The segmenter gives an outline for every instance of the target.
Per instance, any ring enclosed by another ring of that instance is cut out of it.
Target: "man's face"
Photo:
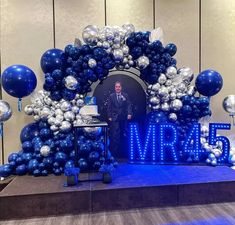
[[[116,93],[120,93],[122,89],[122,87],[120,83],[116,83],[115,86],[115,91]]]

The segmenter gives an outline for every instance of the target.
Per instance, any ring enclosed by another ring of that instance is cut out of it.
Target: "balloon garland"
[[[34,93],[31,97],[32,104],[25,106],[25,113],[34,117],[35,122],[24,127],[21,133],[22,150],[17,153],[12,153],[8,159],[9,163],[0,167],[0,176],[6,177],[12,174],[23,175],[27,173],[37,176],[45,176],[51,173],[59,176],[66,168],[75,167],[75,153],[73,147],[74,136],[71,131],[74,125],[84,123],[92,123],[95,119],[91,117],[82,115],[78,112],[84,105],[84,95],[91,91],[91,83],[107,79],[110,69],[125,70],[136,67],[140,72],[140,78],[148,83],[146,94],[150,111],[147,117],[150,122],[172,122],[176,124],[180,135],[179,139],[181,143],[192,124],[200,119],[211,115],[209,98],[219,92],[223,84],[222,76],[217,72],[212,70],[206,70],[199,74],[196,80],[196,88],[191,84],[194,77],[193,71],[189,67],[176,68],[177,61],[173,57],[177,51],[176,44],[170,43],[164,46],[159,28],[150,32],[135,32],[135,27],[131,24],[125,24],[121,27],[115,26],[106,26],[102,29],[89,24],[83,31],[82,36],[84,45],[78,38],[75,45],[67,45],[64,50],[56,49],[50,49],[41,56],[41,67],[45,75],[44,89]],[[78,140],[79,150],[79,167],[83,172],[89,168],[98,169],[104,164],[104,156],[103,135],[100,128],[85,128],[80,131]],[[34,75],[29,69],[19,65],[7,68],[3,73],[2,77],[3,87],[6,92],[15,97],[21,98],[31,93],[37,84]],[[202,125],[202,148],[207,149],[208,155],[206,162],[214,165],[218,164],[216,160],[222,152],[222,147],[219,142],[217,146],[209,146],[207,137],[208,131],[207,125]],[[109,151],[108,160],[109,165],[117,166],[117,163]],[[191,156],[190,160],[195,161],[199,160]],[[204,96],[199,98],[197,91]],[[19,81],[22,75],[23,83]]]

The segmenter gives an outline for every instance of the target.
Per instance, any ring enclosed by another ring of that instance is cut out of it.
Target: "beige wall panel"
[[[53,47],[53,30],[52,24],[53,18],[52,5],[52,1],[46,0],[1,0],[1,45],[2,71],[7,67],[13,64],[23,64],[33,69],[37,76],[38,82],[37,89],[41,89],[44,78],[43,74],[40,68],[40,59],[42,54],[48,49]],[[21,129],[33,119],[31,117],[27,116],[22,112],[17,112],[17,99],[10,96],[3,90],[3,99],[9,102],[13,110],[13,115],[11,119],[5,123],[4,130],[4,142],[5,162],[9,153],[20,150],[20,141],[19,137]],[[23,107],[29,102],[29,97],[23,99]]]
[[[171,43],[176,43],[178,50],[176,54],[177,63],[178,67],[187,66],[192,68],[196,74],[198,73],[199,63],[199,0],[156,0],[155,8],[156,18],[155,25],[156,23],[156,27],[162,27],[164,34],[164,44]]]
[[[234,72],[235,56],[235,0],[227,0],[223,1],[217,0],[209,0],[205,1],[202,1],[202,70],[210,68],[218,71],[223,77],[224,84],[222,89],[217,95],[212,98],[212,109],[213,115],[212,120],[219,122],[230,122],[228,114],[223,110],[222,106],[222,102],[225,97],[230,94],[235,94],[235,74]]]
[[[133,0],[107,0],[107,25],[111,25],[112,26],[116,25],[120,26],[127,22],[134,24],[136,28],[136,31],[140,31],[152,30],[153,28],[153,0],[137,0],[139,1]]]
[[[105,24],[104,1],[102,0],[66,0],[68,1],[62,0],[55,0],[55,13],[56,35],[56,47],[63,49],[68,44],[74,43],[74,39],[79,36],[82,41],[82,30],[88,25],[96,25],[102,28]]]

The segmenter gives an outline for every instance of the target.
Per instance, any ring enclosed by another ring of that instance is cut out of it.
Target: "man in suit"
[[[108,104],[107,111],[108,119],[110,123],[110,143],[111,151],[114,156],[118,158],[126,158],[127,156],[127,151],[128,147],[124,146],[125,142],[125,138],[127,133],[127,121],[132,119],[132,107],[128,96],[126,93],[122,92],[122,85],[120,81],[116,81],[118,82],[115,82],[115,92],[110,95],[108,99]]]

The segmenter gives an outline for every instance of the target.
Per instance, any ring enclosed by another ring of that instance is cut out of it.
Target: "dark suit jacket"
[[[117,100],[117,96],[116,93],[113,93],[109,96],[108,101],[107,114],[109,116],[107,117],[112,119],[112,121],[116,121],[127,120],[127,115],[132,115],[132,107],[129,98],[127,94],[122,92],[121,95],[125,97],[120,102]]]

